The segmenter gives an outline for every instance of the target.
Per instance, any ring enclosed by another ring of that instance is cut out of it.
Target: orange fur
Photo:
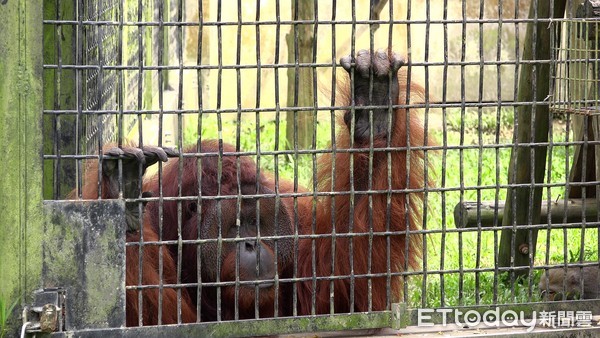
[[[351,241],[348,236],[300,240],[292,247],[281,240],[278,256],[280,286],[278,295],[271,290],[261,290],[258,299],[259,317],[292,315],[293,309],[291,282],[286,282],[286,278],[299,277],[311,278],[335,276],[333,307],[334,312],[389,310],[390,303],[398,301],[402,294],[402,279],[399,274],[410,269],[419,269],[424,235],[409,232],[419,231],[422,218],[423,195],[420,191],[429,184],[424,177],[424,150],[415,148],[423,146],[425,137],[423,127],[414,112],[396,108],[390,146],[402,148],[388,152],[372,152],[373,171],[369,171],[369,144],[356,143],[352,147],[366,150],[359,153],[336,152],[322,155],[318,161],[317,188],[322,192],[332,191],[346,193],[338,196],[323,196],[314,201],[312,197],[299,197],[295,208],[293,198],[282,198],[281,202],[291,220],[291,225],[302,235],[313,234],[312,209],[316,201],[315,234],[354,235]],[[222,196],[239,194],[238,180],[247,186],[255,185],[284,193],[295,192],[291,182],[281,180],[277,189],[271,174],[256,175],[256,164],[248,157],[222,156],[219,160],[214,157],[193,158],[187,157],[183,160],[181,178],[179,160],[173,158],[164,168],[160,188],[157,176],[145,178],[144,189],[166,197],[189,196],[216,196],[218,184]],[[196,208],[195,201],[186,200],[181,202],[148,203],[144,218],[144,241],[156,241],[160,232],[162,240],[192,240],[201,238],[198,225],[216,212],[214,201],[203,201]],[[182,322],[216,320],[217,303],[215,294],[210,287],[192,287],[181,291],[181,305],[177,306],[177,288],[162,288],[162,323],[177,323],[177,312],[181,311]],[[330,313],[331,282],[327,280],[307,281],[297,283],[298,315]],[[158,253],[160,246],[144,246],[143,271],[140,282],[138,274],[138,246],[127,247],[127,285],[159,285]],[[254,318],[255,296],[253,288],[222,287],[221,319],[232,319],[236,298],[240,318]],[[196,284],[210,283],[216,263],[197,262],[198,244],[186,244],[182,252],[182,283]],[[158,288],[143,290],[143,325],[157,324]],[[176,283],[176,264],[178,252],[175,247],[163,246],[163,285]],[[232,245],[223,245],[220,281],[235,281],[235,251]],[[138,291],[127,290],[127,326],[138,325]],[[89,170],[83,190],[83,198],[97,198],[97,171]],[[385,191],[371,196],[372,208],[370,212],[369,196],[359,190],[351,198],[350,164],[353,160],[354,189],[366,191],[368,179],[372,181],[371,189]],[[337,150],[351,148],[349,129],[342,127],[336,138]],[[200,147],[203,154],[220,152],[219,142],[203,141]],[[406,75],[401,72],[399,104],[405,104],[408,85],[404,82]],[[235,200],[219,202],[227,213],[233,213]],[[372,145],[375,149],[388,146],[386,138],[375,138]],[[419,95],[423,92],[417,85],[410,85],[411,94]],[[348,86],[341,86],[340,97],[349,98]],[[139,234],[128,234],[128,242],[139,242]],[[225,144],[221,150],[234,153],[235,147]],[[293,260],[297,261],[297,274],[293,273]],[[335,185],[332,176],[332,164],[335,163]],[[391,166],[391,178],[388,184],[388,165]],[[202,175],[201,187],[198,186],[198,174]],[[285,232],[293,233],[294,229],[278,229]],[[273,308],[277,297],[280,308]],[[354,307],[350,308],[350,298],[354,298]],[[202,308],[201,313],[195,314],[196,307]],[[296,191],[305,192],[305,188],[299,187]],[[377,273],[384,276],[363,276]],[[414,188],[417,192],[402,192]],[[388,297],[388,282],[392,288]],[[335,254],[332,260],[334,242]],[[376,233],[391,232],[385,235]]]
[[[331,205],[335,202],[335,234],[365,234],[352,238],[353,252],[350,252],[350,238],[338,236],[335,240],[335,265],[332,270],[331,258],[333,242],[331,238],[315,239],[316,262],[312,261],[312,240],[303,240],[300,245],[299,266],[301,277],[312,277],[312,267],[316,266],[317,277],[358,275],[405,271],[409,269],[418,269],[422,250],[422,235],[405,233],[420,230],[423,193],[394,193],[390,195],[389,212],[389,227],[386,223],[386,215],[388,208],[387,193],[373,194],[372,199],[372,219],[369,218],[369,197],[359,192],[355,195],[353,217],[350,221],[350,198],[348,194],[334,197],[326,196],[321,198],[317,207],[316,234],[331,234],[333,217]],[[320,157],[318,171],[319,191],[349,192],[351,187],[350,176],[350,161],[353,156],[355,187],[358,180],[372,177],[372,190],[382,190],[423,189],[426,185],[424,177],[424,151],[412,149],[409,156],[406,150],[391,151],[391,186],[388,185],[387,152],[374,152],[372,173],[368,173],[369,163],[369,152],[353,153],[324,154]],[[401,278],[396,276],[391,279],[391,299],[387,299],[387,277],[371,278],[372,290],[369,295],[367,277],[354,278],[354,309],[350,309],[351,278],[338,279],[333,283],[335,292],[334,305],[335,312],[382,310],[389,308],[391,302],[397,302],[401,294]],[[390,147],[407,147],[407,126],[410,126],[410,147],[424,146],[424,130],[415,113],[402,109],[396,109]],[[330,281],[324,280],[316,283],[315,291],[311,281],[304,282],[299,292],[300,313],[309,315],[312,311],[312,293],[316,292],[316,314],[330,313]],[[350,148],[350,135],[347,128],[340,128],[336,141],[338,150]],[[391,251],[387,252],[387,236],[374,235],[372,239],[371,266],[369,271],[369,235],[370,231],[375,232],[393,231],[397,234],[389,236]],[[400,104],[405,104],[406,83],[400,82]],[[374,139],[373,148],[387,147],[386,140]],[[303,225],[304,233],[311,234],[310,220],[304,220]],[[411,86],[412,94],[423,93],[418,86]],[[332,166],[335,162],[335,186],[332,188]],[[369,147],[368,144],[354,144],[355,148]],[[410,176],[406,175],[407,161],[410,162]],[[367,300],[370,296],[372,303],[370,308]],[[387,260],[388,254],[390,258],[389,271]],[[349,98],[350,94],[346,93],[342,97]],[[350,267],[350,256],[354,258]],[[408,253],[405,245],[408,240]]]
[[[196,321],[195,310],[185,288],[180,290],[179,296],[177,289],[164,287],[160,291],[158,286],[162,284],[175,284],[177,280],[176,275],[177,271],[175,262],[166,248],[162,248],[162,277],[159,268],[160,246],[152,245],[146,245],[142,246],[143,264],[141,279],[139,277],[139,261],[140,245],[126,247],[126,286],[157,286],[152,288],[141,291],[131,289],[126,291],[126,326],[139,326],[139,302],[138,293],[142,293],[142,325],[159,325],[159,312],[162,317],[161,324],[191,323]],[[149,227],[144,227],[144,242],[155,242],[159,239],[155,232]],[[141,239],[139,234],[127,234],[127,243],[139,243]],[[159,297],[162,297],[162,310],[159,311]],[[180,312],[182,321],[177,320]],[[178,298],[182,300],[178,306]]]
[[[174,288],[163,287],[161,291],[157,288],[146,289],[142,291],[126,290],[126,326],[151,325],[157,325],[159,321],[159,292],[161,293],[162,301],[161,318],[160,323],[165,324],[190,323],[196,321],[196,314],[186,289],[178,291]],[[162,272],[159,267],[159,255],[160,247],[155,245],[144,245],[141,251],[143,265],[141,279],[139,275],[139,246],[126,246],[126,286],[159,286],[162,276],[163,284],[176,284],[176,262],[166,249],[162,249]],[[99,195],[98,184],[98,161],[89,161],[86,167],[85,179],[81,194],[83,199],[97,199]],[[102,179],[102,199],[114,199],[118,197],[118,193],[109,189],[108,180]],[[156,242],[159,238],[150,226],[144,226],[142,230],[144,234],[143,242]],[[140,243],[140,232],[135,233],[127,233],[126,239],[127,243]],[[142,314],[142,323],[139,322],[139,292],[142,292],[142,305],[144,310]],[[77,195],[76,191],[72,191],[68,196],[69,199],[75,199]],[[104,150],[110,149],[112,145],[104,146]],[[177,319],[181,312],[181,322]],[[144,225],[148,220],[144,216]],[[182,299],[178,305],[178,298]]]

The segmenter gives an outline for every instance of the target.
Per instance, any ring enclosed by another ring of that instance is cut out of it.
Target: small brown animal
[[[539,283],[539,288],[543,298],[551,301],[581,299],[595,299],[599,298],[600,287],[599,280],[599,276],[600,270],[599,266],[587,266],[582,268],[578,267],[568,267],[565,275],[565,268],[563,267],[549,269],[547,272],[543,272]],[[583,290],[581,281],[583,277]]]

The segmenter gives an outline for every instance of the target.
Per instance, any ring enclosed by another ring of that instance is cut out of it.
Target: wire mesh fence
[[[185,0],[65,1],[44,1],[44,191],[46,199],[123,199],[126,203],[127,217],[127,326],[133,326],[341,314],[390,312],[394,303],[404,303],[411,309],[471,307],[522,303],[547,305],[550,300],[597,298],[600,274],[598,252],[600,140],[597,109],[597,23],[593,5],[570,1],[448,1],[444,0],[378,1],[236,1]]]

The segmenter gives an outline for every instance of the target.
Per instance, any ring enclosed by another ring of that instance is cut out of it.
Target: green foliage
[[[6,299],[2,297],[0,297],[0,338],[4,338],[7,332],[8,328],[7,329],[8,320],[16,305],[17,305],[17,301],[16,300],[10,304],[10,302]]]
[[[447,127],[449,132],[460,132],[462,127],[468,133],[473,134],[475,131],[480,132],[486,136],[494,135],[497,129],[502,132],[507,131],[507,128],[512,128],[514,124],[514,114],[512,109],[503,108],[499,110],[495,109],[485,108],[480,110],[467,110],[461,115],[460,110],[452,110],[447,112]]]
[[[510,284],[514,289],[504,286],[499,279],[494,284],[494,276],[493,272],[469,272],[471,273],[444,274],[443,281],[439,275],[429,275],[425,286],[422,282],[423,278],[421,276],[413,278],[409,286],[410,300],[410,306],[415,307],[434,308],[481,304],[523,303],[528,301],[529,289],[530,284],[526,278],[518,280],[514,283]],[[424,301],[421,297],[422,290],[426,290],[426,297]],[[533,285],[537,285],[538,278],[532,278]],[[531,295],[536,295],[537,293],[534,288]],[[443,304],[442,301],[442,287],[444,291]]]
[[[409,284],[409,306],[430,307],[523,302],[540,300],[537,285],[540,271],[534,271],[531,275],[512,283],[502,282],[500,273],[494,281],[495,253],[499,245],[500,231],[484,228],[461,232],[445,232],[454,229],[453,207],[463,201],[505,201],[506,189],[497,189],[496,186],[508,184],[514,117],[512,110],[484,110],[473,110],[447,110],[446,115],[447,124],[445,130],[436,130],[431,133],[446,149],[439,152],[437,156],[429,156],[434,168],[440,168],[434,174],[435,186],[446,190],[439,193],[428,193],[426,227],[430,230],[442,230],[442,233],[434,233],[427,236],[427,270],[449,270],[458,272],[444,273],[443,279],[437,274],[428,275],[426,285],[422,284],[422,278],[413,278]],[[541,230],[538,234],[535,265],[562,263],[566,261],[598,260],[598,233],[596,229],[557,229],[551,231]],[[574,151],[574,146],[549,146],[551,153],[550,171],[546,170],[546,181],[560,185],[543,189],[543,199],[556,200],[565,196],[566,169],[570,166]],[[553,142],[572,140],[572,135],[567,136],[561,123],[553,125]],[[426,296],[423,300],[421,290],[425,286]],[[476,269],[489,269],[484,272],[472,272]]]

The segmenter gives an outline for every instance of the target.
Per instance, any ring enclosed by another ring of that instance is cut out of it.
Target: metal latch
[[[39,290],[34,293],[34,302],[32,306],[26,306],[23,310],[23,324],[21,332],[21,337],[27,333],[46,332],[44,333],[63,331],[64,326],[65,290],[61,288],[48,288]]]

